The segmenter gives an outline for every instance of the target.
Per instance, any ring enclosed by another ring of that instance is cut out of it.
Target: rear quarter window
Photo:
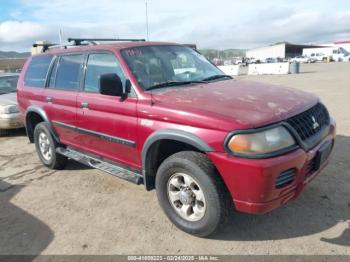
[[[46,79],[49,67],[53,57],[52,55],[45,55],[41,56],[38,56],[32,57],[31,61],[28,67],[25,75],[24,82],[25,86],[43,88],[45,87]]]

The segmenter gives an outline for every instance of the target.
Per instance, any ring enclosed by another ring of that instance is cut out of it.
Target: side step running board
[[[138,185],[143,183],[143,179],[142,175],[138,173],[122,167],[116,164],[111,163],[83,153],[79,151],[69,148],[57,147],[56,152],[69,158],[86,165],[99,170],[106,172],[110,174],[126,180],[130,182],[134,183]]]

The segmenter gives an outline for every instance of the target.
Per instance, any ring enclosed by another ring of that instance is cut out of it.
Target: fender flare
[[[35,113],[37,114],[43,119],[46,126],[49,129],[52,136],[57,143],[60,143],[60,140],[51,123],[48,118],[46,113],[42,108],[31,106],[29,106],[26,111],[25,114],[24,122],[27,134],[28,138],[29,137],[29,133],[27,132],[32,132],[34,135],[34,130],[28,130],[28,122],[27,124],[28,118],[28,114],[31,113]],[[29,141],[32,142],[34,141]]]
[[[25,114],[25,125],[27,125],[27,116],[28,114],[33,112],[39,114],[45,122],[49,122],[48,118],[45,112],[42,108],[31,106],[29,106],[26,111]]]
[[[148,154],[151,147],[155,143],[163,139],[177,141],[188,144],[196,148],[201,151],[206,152],[213,152],[214,150],[209,145],[196,135],[192,133],[186,131],[175,129],[161,129],[154,132],[148,137],[143,146],[141,155],[142,159],[142,169],[144,184],[147,190],[153,189],[152,188],[149,181],[147,181],[147,177],[150,176],[151,169],[149,165],[147,165],[150,155]]]

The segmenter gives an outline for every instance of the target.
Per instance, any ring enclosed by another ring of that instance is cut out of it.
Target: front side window
[[[55,83],[53,88],[65,90],[76,90],[79,88],[83,62],[84,58],[84,54],[75,54],[71,55],[65,55],[60,57],[57,65],[57,69],[55,79]],[[50,77],[50,86],[52,86],[51,82],[52,79]]]
[[[36,56],[32,57],[32,59],[28,67],[24,80],[24,84],[25,86],[36,87],[44,88],[45,86],[47,73],[52,59],[54,57],[51,55],[42,55],[40,56]]]
[[[123,72],[117,59],[113,54],[109,53],[93,53],[89,55],[86,70],[84,87],[84,91],[89,92],[99,92],[99,80],[101,75],[113,73],[117,74],[120,78],[124,85],[126,79]]]
[[[223,72],[209,62],[206,58],[189,47],[174,45],[162,45],[158,46],[145,46],[128,48],[121,51],[122,55],[141,87],[146,90],[163,83],[176,82],[181,82],[202,81],[214,76],[223,75]]]
[[[11,93],[16,92],[17,83],[18,79],[18,76],[6,76],[4,77],[0,77],[0,95],[3,94]]]

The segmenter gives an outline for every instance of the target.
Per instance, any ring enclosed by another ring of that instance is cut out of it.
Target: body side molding
[[[57,121],[52,121],[53,125],[72,130],[79,133],[88,135],[96,137],[101,139],[120,144],[135,148],[137,146],[136,145],[135,141],[133,141],[118,137],[109,135],[107,134],[94,131],[82,128],[77,127],[72,125],[67,124]]]

